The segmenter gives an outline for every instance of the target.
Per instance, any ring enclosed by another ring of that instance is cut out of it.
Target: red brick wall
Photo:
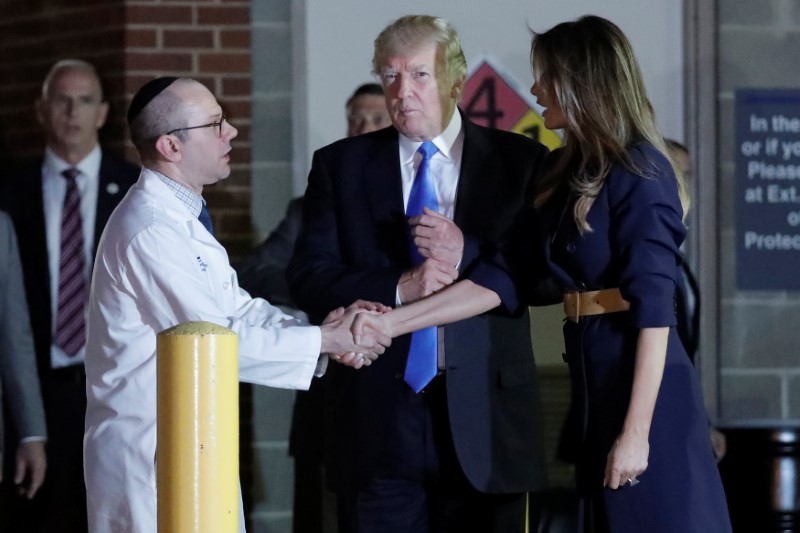
[[[209,188],[204,194],[210,205],[218,236],[235,257],[249,250],[251,238],[249,210],[250,178],[251,69],[250,54],[250,1],[222,0],[188,1],[174,0],[126,0],[125,5],[125,19],[124,38],[125,45],[124,68],[125,95],[127,102],[143,83],[159,75],[177,75],[195,78],[205,84],[217,97],[239,133],[233,144],[231,177],[224,182]]]
[[[119,91],[123,60],[123,42],[124,8],[122,0],[99,2],[80,0],[48,2],[41,0],[0,0],[0,67],[0,141],[5,156],[14,159],[40,156],[43,148],[43,137],[35,117],[33,105],[40,92],[43,79],[51,64],[60,59],[71,57],[86,59],[94,64],[103,78],[115,112],[119,111],[113,97]],[[102,133],[104,137],[120,134],[109,128]]]
[[[12,159],[40,156],[43,148],[43,139],[33,111],[33,104],[40,91],[42,80],[52,62],[69,57],[88,60],[98,67],[111,108],[109,119],[101,134],[101,143],[136,161],[135,151],[127,140],[124,115],[131,97],[144,82],[161,75],[178,75],[198,79],[216,94],[239,133],[233,144],[231,178],[205,191],[218,235],[233,256],[241,255],[249,248],[251,237],[249,210],[250,178],[251,69],[250,64],[250,0],[108,0],[99,2],[90,0],[0,0],[0,86],[0,153]]]

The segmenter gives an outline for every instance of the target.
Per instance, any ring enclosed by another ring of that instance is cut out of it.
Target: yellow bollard
[[[239,490],[238,486],[239,454],[238,375],[238,338],[232,330],[207,322],[187,322],[161,332],[157,338],[157,393],[158,405],[157,428],[157,508],[159,533],[238,533]]]

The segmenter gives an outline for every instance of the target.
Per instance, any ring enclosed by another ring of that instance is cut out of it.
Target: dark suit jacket
[[[30,312],[40,376],[44,377],[50,368],[50,356],[52,321],[49,267],[43,201],[41,170],[41,161],[37,161],[21,168],[19,172],[5,180],[2,198],[3,206],[12,217],[19,240],[19,246],[25,280],[26,293]],[[103,150],[100,168],[95,231],[94,253],[106,223],[111,213],[130,187],[138,178],[140,167]]]
[[[460,275],[496,291],[504,304],[493,312],[445,326],[446,384],[451,427],[458,460],[471,483],[483,492],[521,492],[540,488],[544,479],[543,456],[535,365],[531,348],[527,308],[518,304],[515,286],[499,258],[498,246],[510,232],[522,207],[532,202],[533,184],[546,153],[545,147],[520,135],[478,126],[464,119],[464,146],[454,219],[466,237]],[[411,267],[408,246],[408,228],[403,205],[397,130],[389,128],[377,132],[342,140],[315,152],[305,197],[304,226],[287,276],[296,303],[311,315],[319,316],[359,298],[394,306],[396,286],[402,273]],[[335,408],[336,451],[340,483],[362,485],[370,478],[394,415],[394,406],[405,385],[403,379],[410,335],[395,339],[391,347],[370,367],[356,371],[333,363],[328,367],[333,393],[329,401]]]

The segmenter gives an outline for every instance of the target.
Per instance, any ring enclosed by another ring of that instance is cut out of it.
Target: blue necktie
[[[198,219],[211,235],[214,235],[213,226],[209,211],[206,203],[203,203],[200,214],[198,215]]]
[[[432,327],[413,332],[404,376],[405,382],[416,392],[420,392],[435,376],[437,372],[437,327]],[[413,217],[421,215],[425,206],[434,211],[438,210],[438,202],[435,189],[430,171],[430,159],[438,150],[432,142],[426,141],[420,147],[418,151],[422,156],[409,196],[406,212],[406,216]],[[411,236],[410,241],[410,252],[412,264],[416,266],[424,262]]]

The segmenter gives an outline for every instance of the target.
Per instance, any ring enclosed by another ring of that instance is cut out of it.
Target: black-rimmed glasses
[[[220,119],[221,120],[210,123],[202,125],[182,128],[177,128],[167,132],[166,135],[170,135],[176,132],[181,131],[193,130],[194,129],[210,128],[212,127],[217,129],[218,137],[222,137],[223,128],[227,118],[223,113]]]

